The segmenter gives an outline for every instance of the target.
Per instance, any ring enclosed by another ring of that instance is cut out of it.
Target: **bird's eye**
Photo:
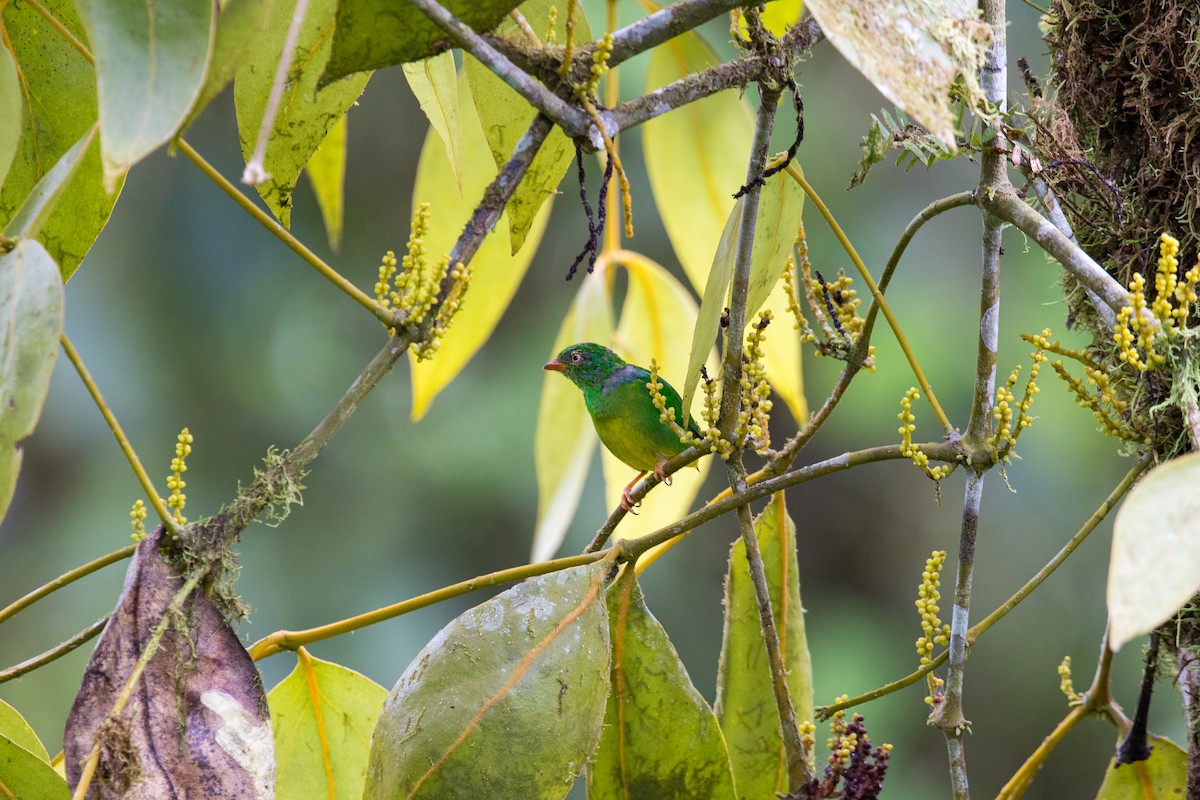
[[[570,357],[572,362],[577,364],[582,361],[582,357],[581,353],[577,352],[573,352]]]

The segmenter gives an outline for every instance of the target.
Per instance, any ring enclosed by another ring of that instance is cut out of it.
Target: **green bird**
[[[669,424],[663,422],[647,388],[650,371],[628,363],[607,348],[591,342],[571,345],[560,352],[544,369],[564,373],[583,393],[586,405],[600,440],[614,456],[639,472],[622,492],[621,506],[628,511],[632,510],[631,489],[641,478],[651,471],[664,480],[663,467],[666,461],[687,448]],[[683,424],[682,401],[675,389],[659,377],[667,409],[674,409],[676,420]],[[693,419],[686,428],[699,437],[700,432]]]

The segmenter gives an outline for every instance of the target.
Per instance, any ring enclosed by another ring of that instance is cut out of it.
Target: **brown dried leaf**
[[[67,722],[64,746],[68,781],[73,790],[98,736],[102,742],[99,766],[86,797],[146,800],[168,797],[242,798],[268,799],[274,796],[274,753],[267,703],[258,672],[233,631],[202,591],[190,596],[167,629],[120,716],[108,718],[115,701],[184,580],[158,553],[164,532],[161,527],[140,544],[130,566],[119,602],[93,653]]]

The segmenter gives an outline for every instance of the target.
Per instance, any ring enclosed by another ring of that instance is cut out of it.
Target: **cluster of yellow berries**
[[[1155,278],[1155,300],[1149,304],[1145,295],[1146,279],[1139,273],[1134,273],[1129,286],[1130,303],[1119,311],[1114,331],[1114,340],[1118,346],[1120,359],[1141,371],[1158,368],[1166,363],[1167,355],[1158,349],[1158,336],[1169,338],[1177,328],[1185,326],[1192,309],[1198,298],[1197,287],[1200,282],[1200,261],[1180,278],[1178,271],[1179,241],[1164,232],[1160,238],[1160,251]]]
[[[946,551],[934,551],[925,564],[921,583],[918,588],[918,597],[915,604],[920,615],[923,635],[916,640],[916,649],[922,667],[927,666],[932,660],[934,645],[946,646],[951,628],[940,620],[938,602],[940,598],[940,574],[946,558]]]
[[[759,315],[759,322],[750,328],[743,353],[742,376],[740,380],[741,409],[734,430],[734,440],[743,444],[751,440],[758,454],[765,454],[770,446],[769,417],[773,405],[769,397],[771,389],[766,377],[763,346],[765,339],[765,330],[773,318],[771,310],[762,310]]]
[[[1031,337],[1037,348],[1030,356],[1033,362],[1021,401],[1017,403],[1013,390],[1019,377],[1021,365],[1015,367],[1004,384],[996,389],[996,401],[992,411],[996,426],[992,435],[985,442],[991,447],[994,460],[998,462],[1008,460],[1021,432],[1032,425],[1033,419],[1030,412],[1034,396],[1041,391],[1036,384],[1042,364],[1048,361],[1043,343],[1048,344],[1049,329],[1044,329],[1039,336]]]
[[[574,87],[574,91],[577,98],[582,99],[594,94],[600,81],[609,69],[608,63],[613,49],[613,38],[610,33],[606,33],[603,38],[598,41],[596,49],[593,53],[593,62],[590,69],[589,79],[583,84]]]
[[[172,511],[173,520],[180,525],[187,523],[186,518],[181,514],[186,502],[186,496],[182,490],[186,487],[186,483],[182,478],[182,474],[187,470],[186,457],[191,454],[193,438],[188,428],[184,427],[178,436],[175,448],[175,455],[171,462],[171,474],[166,479],[167,487],[172,491],[167,500],[167,505]]]
[[[139,499],[134,502],[130,514],[132,530],[131,538],[136,542],[139,542],[146,538],[146,533],[144,523],[148,513],[143,500]]]
[[[796,245],[801,258],[800,272],[803,280],[805,299],[823,332],[823,338],[819,339],[806,320],[799,305],[796,278],[797,266],[790,254],[783,269],[782,281],[788,304],[788,309],[794,320],[794,328],[800,331],[801,340],[814,345],[818,356],[830,356],[844,358],[849,349],[857,342],[865,327],[865,321],[858,312],[861,302],[852,286],[853,280],[840,271],[836,280],[830,283],[813,276],[807,254],[807,246],[801,225]],[[870,346],[861,368],[871,372],[875,370],[874,346]]]
[[[901,411],[897,416],[901,423],[897,431],[902,437],[901,454],[909,459],[928,476],[934,480],[939,481],[950,473],[951,469],[950,465],[940,465],[930,468],[928,455],[913,444],[912,435],[916,428],[915,423],[915,417],[912,412],[912,405],[920,396],[918,389],[912,386],[900,400]]]
[[[1060,678],[1060,689],[1067,699],[1070,705],[1078,705],[1083,701],[1083,697],[1074,688],[1071,670],[1071,659],[1069,655],[1064,657],[1057,669],[1058,674]]]

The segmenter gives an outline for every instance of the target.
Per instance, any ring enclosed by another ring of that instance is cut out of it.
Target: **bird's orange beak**
[[[544,365],[544,370],[563,372],[566,368],[567,365],[556,359],[549,362]]]

